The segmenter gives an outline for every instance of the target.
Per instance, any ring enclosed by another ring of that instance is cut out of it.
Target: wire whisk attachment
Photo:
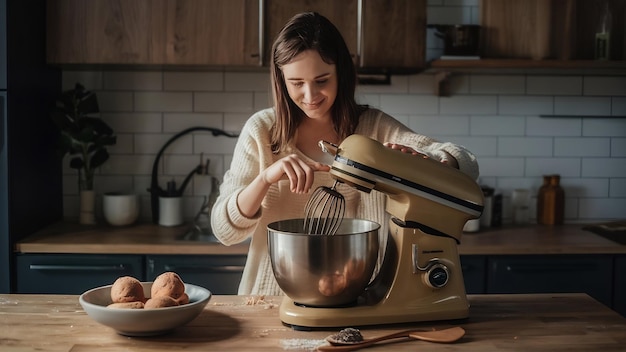
[[[332,187],[322,186],[318,187],[313,193],[309,199],[305,207],[304,226],[304,232],[310,235],[335,235],[344,217],[345,209],[345,197],[335,189],[339,181],[335,181]]]

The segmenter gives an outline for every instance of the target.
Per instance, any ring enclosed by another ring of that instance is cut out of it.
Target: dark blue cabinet
[[[613,256],[609,255],[513,255],[509,256],[490,256],[488,260],[487,285],[487,293],[586,293],[607,306],[612,307]]]
[[[111,284],[120,276],[131,276],[139,278],[144,278],[144,269],[143,256],[137,255],[103,255],[61,254],[18,254],[17,259],[17,293],[79,294],[91,288]]]
[[[614,266],[615,273],[614,274],[614,284],[613,305],[613,309],[622,315],[626,317],[626,256],[616,256]]]
[[[160,274],[166,271],[172,271],[178,273],[184,282],[198,285],[206,288],[214,294],[237,294],[238,289],[246,259],[245,255],[162,255],[148,255],[146,258],[147,281],[151,281]]]
[[[486,270],[486,256],[478,255],[465,255],[460,258],[466,292],[468,294],[485,294]]]

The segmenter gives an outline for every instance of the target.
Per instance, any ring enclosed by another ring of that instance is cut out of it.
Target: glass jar
[[[564,191],[560,184],[560,175],[545,175],[543,181],[543,185],[540,187],[537,198],[537,223],[545,225],[558,225],[563,224],[564,216]]]

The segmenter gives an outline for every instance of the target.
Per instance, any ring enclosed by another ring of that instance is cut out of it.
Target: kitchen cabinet
[[[352,55],[358,69],[384,69],[390,72],[416,72],[425,66],[426,0],[399,0],[391,2],[383,0],[347,0],[343,1],[325,0],[266,0],[266,7],[267,21],[265,58],[271,59],[271,48],[274,39],[284,24],[296,13],[306,11],[315,11],[327,17],[340,31]]]
[[[18,254],[16,259],[17,283],[16,292],[21,293],[44,294],[80,294],[89,289],[100,286],[111,284],[120,276],[132,276],[140,279],[144,279],[144,269],[143,256],[137,255],[93,255],[71,254]]]
[[[246,259],[246,255],[222,255],[216,256],[194,255],[150,255],[146,257],[146,281],[153,281],[157,276],[166,271],[173,271],[179,274],[185,282],[198,285],[206,288],[214,294],[237,294],[239,283],[241,279]]]
[[[486,274],[486,267],[487,257],[480,255],[463,255],[460,258],[466,293],[469,294],[485,294]]]
[[[615,270],[614,276],[613,309],[622,315],[626,317],[626,256],[615,256],[614,270]]]
[[[90,1],[74,0],[47,0],[47,63],[52,64],[134,64],[159,65],[260,65],[260,49],[259,30],[260,18],[259,0],[145,0],[123,1],[97,0]]]
[[[282,26],[297,12],[316,11],[328,17],[339,28],[359,69],[383,69],[395,72],[418,72],[425,64],[426,0],[399,0],[391,2],[379,0],[160,0],[112,1],[108,0],[47,0],[47,63],[52,64],[176,65],[195,66],[235,66],[250,67],[269,66],[272,42]]]
[[[613,283],[613,257],[606,255],[519,255],[517,256],[490,256],[487,261],[487,276],[486,289],[488,294],[507,293],[586,293],[607,306],[612,308]]]

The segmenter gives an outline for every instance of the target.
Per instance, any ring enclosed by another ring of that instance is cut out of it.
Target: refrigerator
[[[18,241],[62,219],[62,161],[55,151],[55,145],[59,132],[51,121],[49,113],[51,105],[61,91],[61,68],[47,66],[45,58],[45,6],[45,0],[26,1],[18,0],[0,0],[0,293],[11,293],[15,291],[15,246]]]

